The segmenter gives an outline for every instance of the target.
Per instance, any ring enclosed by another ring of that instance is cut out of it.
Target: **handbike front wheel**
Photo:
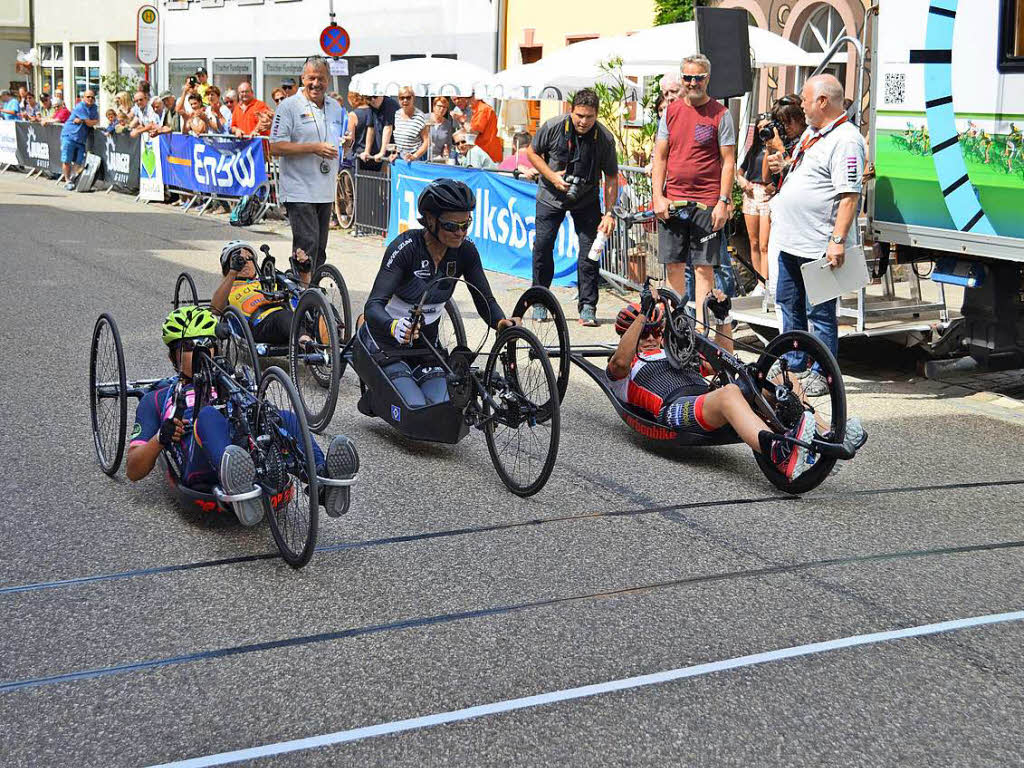
[[[836,359],[820,340],[805,331],[791,331],[779,335],[770,342],[756,364],[757,383],[776,418],[786,430],[794,426],[805,410],[812,410],[817,424],[816,437],[827,442],[841,443],[845,437],[847,415],[845,385]],[[773,464],[770,457],[755,453],[758,465],[767,479],[783,492],[797,494],[811,491],[826,479],[835,465],[837,459],[815,455],[813,465],[791,483]],[[810,379],[797,375],[808,370],[815,372],[816,384],[825,388],[821,393],[815,392]],[[776,390],[781,387],[784,391],[783,398],[779,398]]]
[[[289,363],[291,376],[301,401],[310,429],[318,433],[322,432],[331,420],[336,407],[340,384],[340,357],[337,326],[333,310],[319,290],[311,289],[302,293],[292,319],[289,343]]]
[[[346,344],[351,338],[353,332],[352,311],[350,298],[346,283],[339,270],[331,264],[323,264],[314,271],[312,284],[320,289],[335,313],[339,340],[341,344]]]
[[[494,409],[484,400],[484,434],[492,462],[503,483],[516,495],[527,497],[541,490],[551,474],[557,455],[560,433],[560,411],[555,374],[542,345],[529,330],[517,326],[504,329],[498,336],[487,360],[483,379],[485,388],[498,407]]]
[[[541,286],[533,286],[525,291],[515,305],[512,316],[521,318],[522,326],[532,332],[548,352],[556,374],[556,381],[559,403],[563,400],[567,387],[571,365],[569,357],[571,343],[567,324],[564,313],[557,299],[548,288]],[[534,319],[534,307],[540,307],[545,311],[546,320]]]
[[[223,353],[236,379],[253,392],[258,386],[261,374],[258,354],[247,317],[237,307],[228,305],[222,316],[222,322],[226,323],[231,332],[230,337],[223,342]]]
[[[120,336],[115,322],[109,313],[103,313],[97,320],[93,331],[90,349],[89,381],[91,422],[97,459],[103,472],[111,476],[117,472],[123,457],[127,425],[127,389],[125,361]]]
[[[194,280],[189,272],[181,272],[176,279],[173,302],[173,307],[176,309],[184,305],[198,305],[198,294]]]
[[[300,568],[309,562],[315,548],[318,531],[319,500],[312,438],[298,393],[292,382],[282,369],[273,365],[263,373],[257,393],[259,402],[253,458],[257,468],[257,482],[263,489],[269,501],[267,511],[272,534],[284,560],[294,568]]]

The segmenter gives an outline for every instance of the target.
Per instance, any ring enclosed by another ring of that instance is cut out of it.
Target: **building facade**
[[[0,85],[5,88],[23,85],[30,76],[23,72],[19,72],[16,66],[18,50],[26,51],[31,48],[32,38],[29,0],[4,0],[0,5]]]
[[[161,60],[166,62],[159,84],[179,94],[185,78],[201,65],[209,70],[211,81],[223,90],[249,79],[258,98],[269,102],[272,91],[287,77],[299,78],[305,58],[320,53],[319,34],[330,22],[326,0],[164,0]],[[335,88],[345,95],[350,77],[385,62],[427,55],[461,59],[493,71],[498,43],[498,0],[390,0],[380,3],[353,4],[336,0],[336,22],[348,31],[351,42],[347,55],[348,75],[335,78]]]

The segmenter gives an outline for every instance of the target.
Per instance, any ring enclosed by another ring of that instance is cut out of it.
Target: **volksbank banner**
[[[222,197],[240,197],[250,193],[260,184],[267,180],[262,140],[209,137],[205,136],[200,138],[179,134],[165,134],[160,136],[159,149],[163,184],[169,187],[205,193],[214,193]]]
[[[410,228],[420,227],[416,203],[422,189],[436,178],[455,178],[467,184],[475,192],[477,204],[469,234],[480,253],[483,266],[487,269],[528,279],[532,279],[532,248],[535,237],[536,185],[506,175],[472,169],[428,163],[397,161],[392,165],[389,240]],[[557,236],[554,252],[554,285],[569,286],[576,285],[576,268],[579,245],[571,217],[567,216]]]

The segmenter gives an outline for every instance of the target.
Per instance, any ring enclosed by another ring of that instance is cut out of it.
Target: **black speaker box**
[[[753,85],[753,79],[748,30],[748,12],[743,9],[728,9],[700,7],[695,8],[699,51],[711,61],[712,67],[708,94],[719,100],[739,96],[750,91]]]

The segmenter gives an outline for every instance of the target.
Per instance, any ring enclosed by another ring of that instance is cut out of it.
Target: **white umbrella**
[[[445,58],[420,57],[389,62],[353,76],[349,89],[364,95],[395,95],[403,86],[411,86],[417,96],[471,96],[474,84],[492,76],[487,70],[468,62]]]
[[[593,64],[582,65],[575,62],[551,62],[546,59],[536,63],[514,66],[490,76],[477,84],[482,94],[495,99],[549,99],[563,101],[568,99],[570,93],[602,83],[609,86],[616,85],[615,78]],[[627,99],[634,100],[641,86],[627,82]]]

